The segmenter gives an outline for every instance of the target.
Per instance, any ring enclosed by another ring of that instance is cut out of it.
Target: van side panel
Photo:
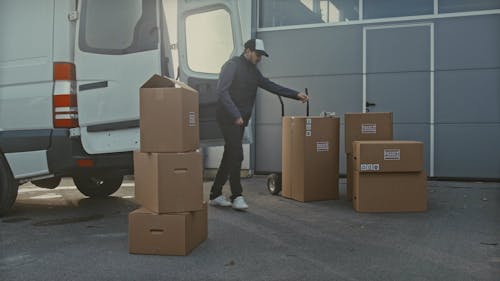
[[[3,152],[16,179],[49,174],[46,154],[50,137],[49,131],[52,127],[53,51],[54,0],[29,0],[25,1],[0,1],[0,131],[1,143],[0,151]],[[35,135],[40,131],[41,135]]]
[[[53,22],[54,0],[31,0],[29,1],[0,1],[0,8],[0,106],[0,130],[52,128],[52,94],[53,82],[52,71],[53,67],[52,62],[53,52],[52,48],[53,36]]]

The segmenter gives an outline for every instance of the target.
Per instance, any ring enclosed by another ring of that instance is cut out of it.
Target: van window
[[[219,73],[222,66],[229,58],[234,49],[233,32],[230,15],[227,10],[223,9],[214,10],[197,13],[186,17],[185,21],[186,31],[186,44],[187,64],[190,70],[197,72],[215,74]]]
[[[359,20],[359,13],[358,11],[359,1],[357,0],[273,0],[260,0],[259,5],[259,27],[272,27],[292,25],[298,25],[320,23],[331,23],[355,20]]]
[[[438,7],[439,13],[463,12],[470,11],[482,10],[495,9],[500,9],[500,1],[496,0],[438,0],[439,9]]]
[[[395,17],[411,16],[422,15],[426,15],[433,14],[434,4],[434,0],[363,0],[363,18],[366,19],[382,18]]]
[[[84,0],[82,3],[81,20],[79,34],[79,46],[82,51],[103,54],[124,54],[156,49],[158,44],[158,34],[155,4],[155,0],[145,0],[141,1],[133,0]]]

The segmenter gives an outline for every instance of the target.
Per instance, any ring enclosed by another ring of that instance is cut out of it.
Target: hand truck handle
[[[306,111],[306,116],[309,116],[310,111],[309,106],[310,106],[309,104],[309,100],[307,100]],[[305,88],[305,93],[308,97],[309,95],[308,90],[309,89]]]

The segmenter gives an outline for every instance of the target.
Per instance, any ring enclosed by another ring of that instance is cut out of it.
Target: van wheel
[[[52,189],[56,188],[60,184],[61,180],[61,177],[54,177],[50,178],[31,181],[31,183],[39,187],[43,188]]]
[[[17,197],[18,191],[18,184],[14,178],[5,158],[0,153],[0,216],[6,214],[11,208],[15,201]]]
[[[89,197],[105,197],[110,195],[117,191],[120,187],[123,180],[123,176],[113,177],[107,177],[105,178],[89,176],[91,177],[79,176],[77,177],[73,177],[73,180],[78,190],[83,194]]]
[[[271,174],[269,174],[267,178],[267,187],[269,191],[272,195],[277,195],[281,192],[282,186],[282,179],[281,174],[273,173]]]

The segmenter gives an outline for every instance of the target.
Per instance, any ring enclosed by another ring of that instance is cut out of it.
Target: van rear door
[[[163,24],[161,1],[153,0],[107,0],[103,1],[83,0],[79,4],[79,10],[80,14],[76,29],[75,61],[77,84],[78,115],[82,144],[88,154],[119,152],[135,150],[139,147],[139,88],[150,76],[156,73],[168,74],[168,68],[161,63],[167,61],[171,57],[167,48],[163,48],[162,42],[167,34]]]
[[[252,1],[224,0],[195,0],[191,1],[178,1],[178,35],[179,69],[180,80],[185,82],[199,92],[200,108],[200,137],[203,146],[222,144],[222,137],[215,120],[215,112],[217,97],[215,91],[218,77],[222,65],[231,57],[240,55],[243,50],[243,40],[250,37],[250,28]],[[245,135],[245,142],[251,142],[251,128]]]

